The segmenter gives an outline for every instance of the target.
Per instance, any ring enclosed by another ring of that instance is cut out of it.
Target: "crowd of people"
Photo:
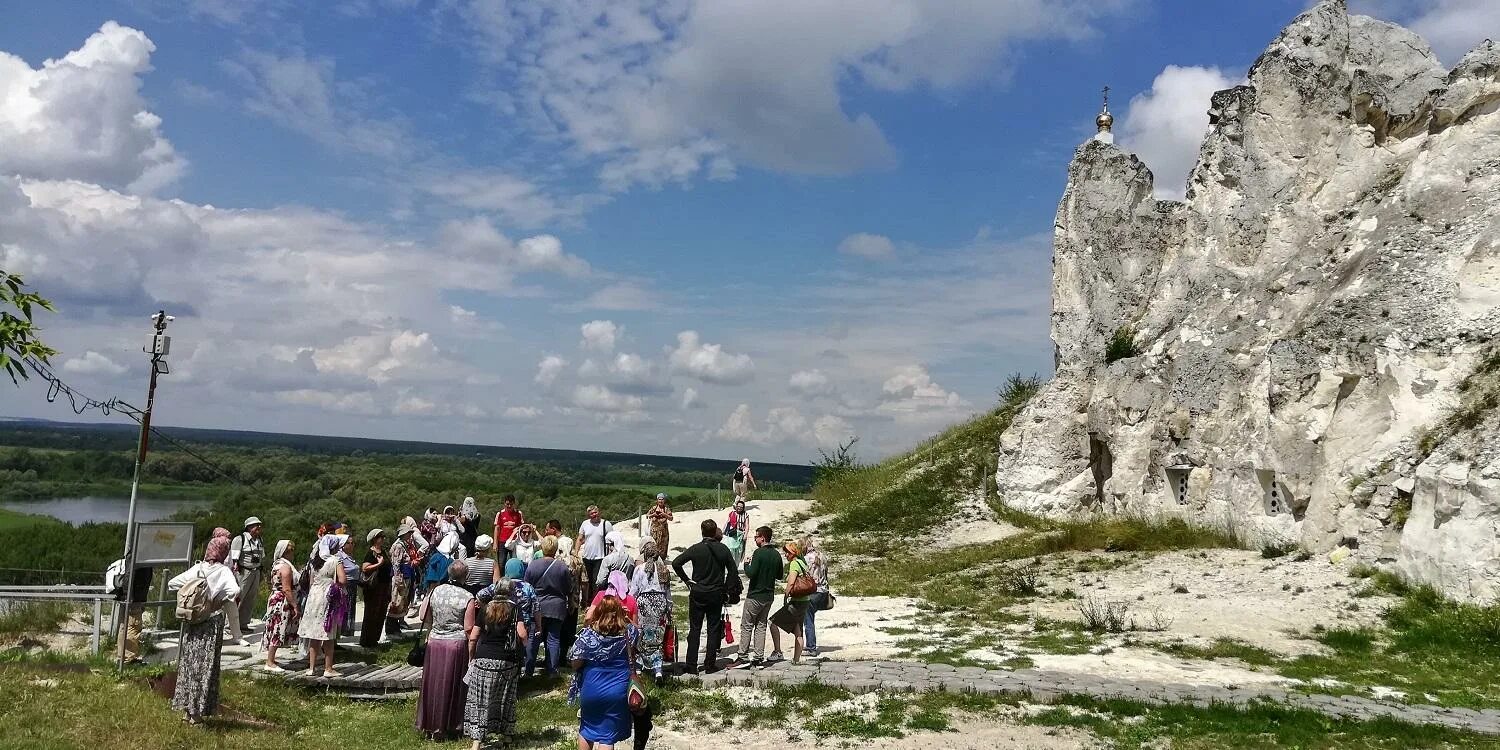
[[[752,529],[746,496],[756,485],[747,459],[734,472],[735,501],[723,525],[709,518],[700,524],[700,539],[671,557],[669,497],[660,493],[644,518],[638,548],[633,554],[621,532],[592,505],[573,536],[554,518],[539,528],[525,520],[514,496],[506,496],[490,527],[484,529],[475,499],[399,520],[391,537],[380,527],[365,532],[363,558],[356,560],[356,536],[347,521],[321,525],[304,564],[297,564],[294,540],[278,540],[266,566],[260,519],[248,518],[239,537],[217,528],[200,563],[169,582],[179,597],[178,611],[203,613],[184,625],[175,707],[195,724],[217,708],[219,653],[224,638],[244,644],[264,576],[269,584],[264,621],[265,671],[284,672],[276,656],[293,647],[306,657],[308,676],[338,677],[334,648],[341,633],[353,632],[356,598],[364,603],[358,642],[368,648],[405,630],[409,619],[420,623],[423,671],[415,727],[429,739],[469,738],[475,747],[505,747],[514,733],[520,682],[541,670],[550,678],[570,669],[569,699],[580,707],[578,746],[583,750],[609,750],[633,735],[635,748],[643,748],[652,728],[649,702],[642,700],[644,679],[700,670],[714,672],[722,668],[719,653],[729,621],[724,609],[744,599],[740,627],[744,642],[729,668],[756,668],[782,659],[783,632],[792,639],[792,663],[818,656],[815,613],[832,606],[826,560],[808,536],[777,543],[767,524]],[[673,580],[686,588],[689,625],[685,662],[676,668]],[[188,595],[207,597],[207,605],[183,604]],[[774,609],[778,588],[785,602]],[[773,650],[764,653],[769,631]]]

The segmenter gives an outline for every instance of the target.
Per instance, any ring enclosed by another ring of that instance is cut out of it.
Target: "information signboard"
[[[192,523],[176,522],[139,522],[136,526],[134,563],[136,567],[188,564],[195,562],[193,538],[195,529]]]

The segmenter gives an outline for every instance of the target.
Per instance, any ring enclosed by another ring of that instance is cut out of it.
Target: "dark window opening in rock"
[[[1188,492],[1191,467],[1166,468],[1168,489],[1172,492],[1177,504],[1182,507],[1188,505]]]
[[[1278,479],[1275,471],[1257,470],[1257,477],[1261,486],[1265,511],[1269,515],[1290,515],[1295,520],[1301,521],[1306,509],[1305,505],[1297,501],[1284,483]]]
[[[1094,481],[1095,493],[1095,501],[1102,506],[1104,499],[1104,489],[1105,483],[1112,475],[1112,456],[1107,443],[1099,438],[1097,433],[1090,433],[1089,440],[1089,463]]]

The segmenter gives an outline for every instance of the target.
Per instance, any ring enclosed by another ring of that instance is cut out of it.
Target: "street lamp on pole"
[[[151,418],[158,376],[170,372],[165,357],[169,354],[171,339],[165,333],[166,325],[176,318],[159,311],[151,317],[154,330],[150,345],[145,350],[151,357],[151,370],[149,378],[148,395],[142,419],[127,517],[124,556],[124,570],[126,577],[125,617],[128,621],[134,591],[134,567],[135,521],[139,486],[143,464],[148,450]],[[117,669],[124,669],[125,638],[119,639],[117,654]]]

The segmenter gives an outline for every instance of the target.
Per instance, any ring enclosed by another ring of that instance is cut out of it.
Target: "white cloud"
[[[335,64],[331,58],[308,58],[301,50],[284,55],[251,50],[223,63],[225,70],[246,88],[244,107],[251,112],[333,148],[394,160],[408,157],[417,146],[402,124],[360,112],[359,102],[372,98],[370,88],[354,82],[340,82],[335,79]]]
[[[788,173],[829,175],[890,166],[896,153],[871,115],[855,110],[845,94],[850,89],[904,91],[923,86],[949,92],[978,81],[1003,80],[1016,45],[1030,40],[1080,37],[1090,34],[1093,20],[1129,5],[1126,0],[941,0],[703,2],[691,0],[514,0],[461,0],[452,5],[469,29],[474,48],[499,79],[489,97],[500,113],[548,136],[562,136],[581,156],[601,163],[601,179],[608,188],[732,176],[737,161]]]
[[[740,404],[730,414],[714,435],[731,442],[768,446],[790,442],[805,447],[828,447],[853,435],[851,426],[838,416],[824,415],[812,420],[793,407],[774,407],[769,410],[764,421],[758,425],[749,404]]]
[[[406,396],[397,400],[392,410],[392,414],[410,416],[431,416],[439,413],[439,405],[435,402],[419,396]]]
[[[1216,67],[1183,66],[1169,65],[1154,79],[1151,89],[1132,98],[1119,128],[1121,145],[1137,154],[1153,172],[1154,192],[1158,198],[1181,200],[1185,194],[1187,178],[1198,157],[1199,150],[1209,127],[1208,110],[1213,92],[1234,86],[1240,82]]]
[[[562,198],[551,194],[548,190],[532,181],[503,172],[491,171],[467,171],[435,175],[419,185],[427,193],[468,209],[499,215],[510,223],[523,227],[536,227],[561,219],[575,218],[596,201],[585,198]]]
[[[554,384],[561,373],[567,366],[567,361],[555,355],[546,355],[539,363],[537,372],[534,378],[534,382],[544,387],[550,387]]]
[[[613,351],[621,331],[620,327],[610,320],[594,320],[586,323],[581,326],[582,341],[580,345],[583,348],[608,353]]]
[[[540,417],[542,413],[540,409],[533,407],[522,407],[512,406],[506,408],[503,412],[504,419],[511,421],[532,421]]]
[[[850,438],[855,436],[855,429],[845,420],[835,415],[825,415],[815,420],[812,426],[812,435],[816,447],[825,448],[836,446]]]
[[[76,179],[137,193],[152,193],[173,184],[184,172],[188,164],[161,133],[161,119],[147,109],[140,92],[142,74],[151,70],[150,58],[156,47],[144,33],[109,21],[78,48],[59,59],[48,59],[36,70],[20,58],[0,51],[0,173],[43,179]]]
[[[970,405],[956,393],[946,390],[933,380],[924,366],[910,365],[902,368],[884,382],[878,411],[900,418],[931,414],[961,414]]]
[[[845,254],[872,260],[887,260],[895,257],[895,244],[888,238],[881,235],[865,233],[856,233],[846,237],[839,243],[838,251]]]
[[[681,409],[685,410],[703,408],[707,405],[702,402],[698,389],[689,387],[684,390],[679,404]]]
[[[560,240],[553,235],[539,235],[526,238],[517,243],[502,233],[487,219],[475,218],[469,220],[448,222],[439,230],[440,242],[469,258],[492,265],[495,272],[507,277],[511,274],[530,272],[549,272],[569,276],[580,276],[589,273],[589,264],[582,259],[564,252]]]
[[[654,363],[634,354],[620,352],[608,366],[609,387],[616,392],[646,396],[669,395],[673,389],[665,371]]]
[[[836,394],[836,389],[827,375],[819,369],[797,371],[789,377],[788,386],[793,392],[809,397],[824,396],[830,396]]]
[[[351,393],[326,391],[314,389],[300,389],[289,391],[276,392],[276,399],[283,403],[296,406],[309,406],[332,412],[363,416],[373,416],[379,414],[380,410],[373,394],[366,392],[355,392]]]
[[[576,387],[572,393],[571,402],[573,406],[589,411],[622,413],[640,411],[644,405],[643,399],[638,396],[617,393],[605,386],[596,384],[584,384]]]
[[[721,345],[701,342],[698,332],[689,330],[678,333],[678,347],[670,352],[669,359],[672,372],[688,375],[708,383],[727,384],[741,384],[753,379],[753,360],[746,354],[729,354],[724,352]]]
[[[128,369],[102,354],[91,350],[85,352],[82,356],[69,359],[63,363],[62,369],[66,372],[84,375],[121,375]]]
[[[581,303],[580,308],[590,310],[638,311],[656,309],[658,305],[656,293],[639,284],[631,282],[615,282],[602,287]]]

